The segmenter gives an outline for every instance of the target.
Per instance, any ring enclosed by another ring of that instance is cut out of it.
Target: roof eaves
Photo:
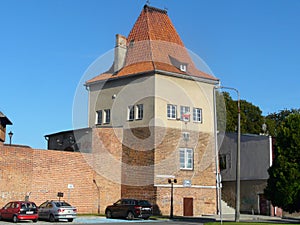
[[[86,83],[85,86],[88,86],[86,87],[96,84],[104,83],[104,82],[116,80],[123,79],[127,78],[132,77],[138,76],[145,75],[145,76],[154,74],[157,71],[155,70],[148,70],[150,71],[146,71],[135,73],[130,74],[121,76],[116,76],[106,79],[102,80],[98,80],[93,82]]]
[[[186,79],[193,80],[205,83],[212,84],[217,84],[219,83],[219,79],[215,78],[216,79],[212,79],[196,76],[181,73],[177,73],[161,70],[156,70],[155,72],[160,74],[170,76]]]

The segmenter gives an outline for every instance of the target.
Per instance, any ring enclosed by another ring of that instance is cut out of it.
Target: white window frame
[[[181,121],[186,121],[186,122],[190,121],[190,117],[189,115],[188,119],[187,119],[182,116],[185,114],[189,114],[190,115],[190,107],[186,106],[180,106],[180,117]]]
[[[138,120],[142,120],[143,119],[143,115],[144,109],[143,104],[137,104],[136,107],[136,119]]]
[[[193,108],[193,121],[198,123],[202,123],[202,109],[200,108]]]
[[[194,156],[193,149],[191,148],[180,148],[179,151],[180,168],[182,170],[193,170],[194,162]]]
[[[177,105],[169,104],[167,106],[167,117],[168,119],[172,119],[176,120],[177,116]]]
[[[111,116],[110,109],[104,109],[104,119],[103,123],[105,124],[109,124],[110,122],[111,117],[110,119]]]
[[[128,121],[133,121],[135,117],[135,114],[134,105],[130,105],[129,107],[128,105]]]
[[[97,112],[96,110],[96,117],[97,115],[96,119],[96,123],[97,125],[101,125],[103,122],[103,111],[102,110],[98,110]]]

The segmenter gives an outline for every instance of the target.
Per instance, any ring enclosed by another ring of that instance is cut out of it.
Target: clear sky
[[[44,135],[66,130],[72,129],[72,119],[73,101],[76,89],[87,69],[97,58],[113,48],[115,43],[115,34],[119,33],[127,36],[146,2],[145,0],[117,0],[113,1],[97,0],[0,0],[0,98],[0,110],[14,123],[6,129],[14,133],[13,143],[28,145],[34,148],[46,148],[46,141]],[[187,48],[201,57],[220,80],[223,86],[233,87],[239,90],[241,98],[259,106],[264,115],[284,109],[300,108],[300,92],[298,87],[300,79],[300,1],[296,0],[161,0],[150,0],[150,5],[159,8],[167,8],[169,16]],[[237,97],[232,93],[233,100]]]

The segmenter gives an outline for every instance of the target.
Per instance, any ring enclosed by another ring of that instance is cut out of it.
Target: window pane
[[[177,109],[176,105],[174,105],[168,104],[167,109],[167,118],[172,119],[176,119],[176,113]]]
[[[128,120],[132,121],[133,119],[134,121],[134,106],[132,105],[133,106],[128,106]]]
[[[183,169],[185,168],[185,151],[184,150],[180,150],[180,168]]]
[[[192,170],[193,168],[193,151],[192,149],[184,148],[180,148],[180,169],[187,169]]]
[[[194,108],[193,111],[193,118],[194,122],[202,122],[202,109],[198,108]]]
[[[105,123],[110,123],[110,109],[106,109],[104,110],[105,114]]]
[[[143,119],[143,104],[138,104],[137,107],[137,119]]]
[[[189,121],[190,119],[190,107],[185,106],[181,106],[180,108],[180,112],[181,120],[184,121]]]
[[[102,110],[98,110],[100,111],[97,111],[97,124],[102,124]]]

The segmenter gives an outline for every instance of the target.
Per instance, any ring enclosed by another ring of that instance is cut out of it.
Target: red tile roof
[[[124,66],[118,71],[114,73],[107,72],[96,77],[86,82],[89,84],[99,81],[114,78],[129,76],[146,72],[155,71],[161,71],[189,75],[194,77],[198,77],[215,81],[219,80],[213,76],[203,72],[197,69],[175,28],[167,14],[167,11],[145,5],[142,11],[129,34],[127,40],[127,51]],[[186,65],[186,71],[180,70],[180,65]]]

